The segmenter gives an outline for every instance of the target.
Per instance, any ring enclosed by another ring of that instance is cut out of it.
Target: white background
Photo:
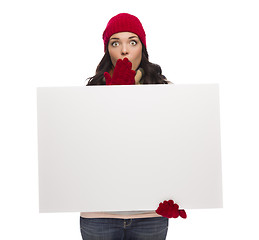
[[[259,198],[257,192],[259,178],[257,162],[259,158],[258,150],[259,118],[258,113],[259,61],[258,2],[249,0],[179,1],[85,1],[30,0],[18,1],[7,0],[0,3],[0,109],[1,113],[0,136],[0,184],[1,194],[0,217],[1,221],[0,239],[81,239],[79,227],[79,213],[38,214],[38,207],[37,120],[36,115],[36,87],[45,86],[83,86],[86,78],[94,75],[96,67],[103,55],[102,33],[109,19],[120,12],[126,12],[136,15],[142,22],[147,35],[147,47],[151,62],[157,63],[161,66],[166,77],[176,84],[203,83],[219,83],[220,87],[223,187],[224,208],[211,210],[189,210],[187,219],[170,219],[169,224],[168,239],[254,239],[258,239],[258,206]]]

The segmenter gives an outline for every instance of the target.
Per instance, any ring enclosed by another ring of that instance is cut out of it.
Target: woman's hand
[[[176,204],[175,204],[173,200],[166,201],[166,199],[162,204],[162,202],[160,203],[158,209],[157,207],[156,213],[164,217],[169,218],[176,218],[180,216],[185,219],[187,216],[185,210],[181,209],[182,210],[179,210],[179,206]]]
[[[122,59],[118,59],[115,66],[112,77],[110,75],[108,72],[105,72],[104,75],[106,81],[106,85],[130,85],[135,84],[135,72],[136,71],[132,70],[132,64],[127,58]]]

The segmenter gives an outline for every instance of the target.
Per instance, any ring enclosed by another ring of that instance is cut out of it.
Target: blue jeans
[[[127,219],[105,218],[84,218],[80,217],[80,225],[81,233],[83,240],[165,240],[166,238],[168,227],[168,219],[163,217],[140,218],[132,219]]]

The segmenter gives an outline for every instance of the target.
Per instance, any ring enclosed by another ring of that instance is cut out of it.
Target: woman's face
[[[110,37],[108,45],[108,49],[113,66],[115,67],[116,63],[118,59],[124,59],[126,56],[132,64],[132,70],[136,70],[138,67],[141,61],[142,57],[142,44],[139,38],[136,34],[129,32],[120,32],[115,34],[114,34]]]

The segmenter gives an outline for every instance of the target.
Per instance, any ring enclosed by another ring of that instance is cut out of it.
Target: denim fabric
[[[84,218],[80,217],[80,226],[82,238],[84,240],[165,240],[166,238],[168,227],[168,219],[163,217],[142,218],[130,219],[103,218]]]

